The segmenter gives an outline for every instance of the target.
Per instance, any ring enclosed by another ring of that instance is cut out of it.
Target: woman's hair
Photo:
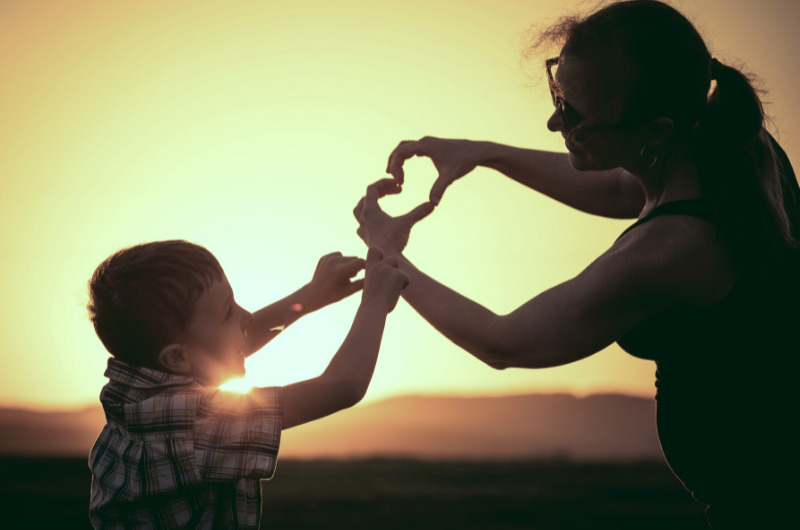
[[[690,134],[692,148],[700,165],[700,176],[705,194],[711,201],[725,237],[736,259],[746,264],[754,251],[778,251],[797,248],[800,241],[800,220],[797,215],[800,192],[788,159],[764,127],[765,117],[761,101],[749,78],[737,69],[713,59],[703,39],[691,22],[671,6],[656,0],[615,1],[586,17],[568,16],[539,32],[528,52],[539,50],[546,44],[562,43],[564,52],[596,65],[607,67],[623,82],[617,83],[619,119],[645,122],[661,116],[674,120],[676,134]]]
[[[88,309],[95,331],[105,347],[114,357],[134,365],[158,369],[157,356],[161,349],[177,338],[184,330],[193,313],[197,300],[212,283],[223,278],[224,273],[217,259],[206,248],[184,241],[174,240],[142,244],[118,251],[98,266],[89,283],[89,298]]]

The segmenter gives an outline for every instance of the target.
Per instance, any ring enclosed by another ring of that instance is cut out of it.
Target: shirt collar
[[[110,381],[120,383],[130,387],[141,388],[151,388],[176,385],[200,384],[194,377],[176,375],[148,368],[133,365],[112,357],[108,359],[108,364],[105,375]]]

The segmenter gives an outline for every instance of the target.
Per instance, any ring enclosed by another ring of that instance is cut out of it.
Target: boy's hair
[[[223,279],[224,273],[217,259],[205,248],[185,241],[172,240],[142,244],[118,251],[98,266],[89,283],[89,297],[88,310],[97,335],[111,355],[130,364],[155,369],[161,369],[157,359],[160,350],[178,337],[185,328],[194,311],[196,302],[213,281]]]

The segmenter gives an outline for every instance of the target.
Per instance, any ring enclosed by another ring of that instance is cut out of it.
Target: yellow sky
[[[319,256],[332,251],[364,255],[350,211],[368,183],[383,176],[387,155],[399,140],[429,135],[486,139],[535,148],[564,150],[558,136],[548,133],[544,124],[552,109],[545,85],[537,85],[519,68],[520,35],[530,24],[564,12],[563,6],[594,5],[590,2],[486,0],[338,1],[204,1],[6,0],[0,4],[0,229],[0,356],[0,404],[55,407],[95,403],[107,356],[85,316],[86,282],[97,264],[116,249],[152,239],[185,238],[204,245],[218,256],[243,306],[253,310],[296,289],[309,280]],[[437,212],[414,230],[407,255],[426,272],[498,312],[508,311],[557,282],[570,278],[611,243],[627,222],[603,220],[574,212],[483,169],[451,187]],[[653,364],[628,357],[615,347],[574,365],[556,369],[492,371],[449,343],[401,302],[391,316],[368,400],[406,393],[492,394],[547,391],[616,391],[652,395]],[[792,160],[800,156],[800,111],[796,102],[798,6],[792,0],[674,2],[695,20],[722,62],[741,62],[764,79],[769,111]],[[247,363],[253,384],[283,384],[319,374],[343,339],[358,303],[356,297],[300,321]],[[429,161],[409,161],[405,195],[385,201],[386,210],[397,214],[424,200],[435,173]]]

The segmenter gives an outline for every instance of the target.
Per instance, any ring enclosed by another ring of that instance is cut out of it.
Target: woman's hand
[[[302,308],[292,308],[306,314],[328,305],[339,301],[362,289],[364,284],[364,279],[352,280],[365,266],[365,261],[357,257],[345,257],[339,251],[324,256],[319,260],[312,279],[304,288]]]
[[[434,204],[427,202],[422,204],[402,216],[393,217],[385,213],[378,204],[378,199],[386,195],[400,193],[401,187],[395,180],[389,178],[380,180],[367,187],[366,195],[360,200],[352,212],[359,223],[357,233],[369,247],[378,247],[383,251],[383,255],[388,256],[401,252],[407,244],[412,226],[432,212],[434,208]]]
[[[415,141],[403,141],[390,153],[386,172],[391,174],[399,185],[403,185],[404,179],[403,162],[413,156],[426,156],[430,158],[438,172],[439,176],[431,188],[429,198],[431,203],[438,205],[446,188],[456,180],[470,172],[479,164],[481,159],[477,149],[478,143],[466,140],[443,139],[427,136]]]

